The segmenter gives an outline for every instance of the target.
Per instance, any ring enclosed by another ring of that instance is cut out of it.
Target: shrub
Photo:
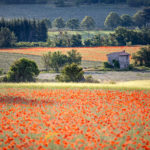
[[[22,58],[18,60],[14,62],[14,63],[10,68],[10,70],[7,75],[7,79],[4,79],[11,82],[21,82],[34,81],[34,77],[38,75],[39,74],[39,70],[38,67],[34,61],[24,58]]]
[[[14,45],[17,47],[47,47],[48,46],[48,42],[19,42]]]
[[[113,66],[107,62],[104,62],[103,64],[104,68],[113,68]]]
[[[42,59],[44,66],[46,69],[46,71],[49,71],[50,70],[51,60],[51,52],[46,53],[48,54],[43,54]]]
[[[66,54],[68,55],[63,54],[59,51],[53,53],[49,52],[50,53],[45,54],[42,56],[42,60],[47,71],[51,69],[56,72],[59,72],[61,68],[65,66],[67,63],[70,64],[74,63],[79,64],[81,64],[81,60],[82,58],[80,54],[81,53],[79,53],[75,50],[71,50],[73,51],[70,51]]]
[[[148,47],[144,47],[139,50],[141,51],[139,51],[132,56],[133,61],[134,59],[134,64],[137,65],[143,66],[141,65],[143,65],[147,67],[150,67],[150,46],[146,46]]]
[[[81,62],[82,58],[80,53],[75,50],[72,50],[67,53],[68,54],[67,58],[68,56],[68,63],[71,64],[72,63],[81,64]]]
[[[64,82],[79,82],[83,80],[84,80],[84,78],[83,73],[84,75],[83,69],[76,64],[74,63],[70,64],[69,64],[64,67],[61,73],[61,75],[57,75],[56,78],[56,80]]]
[[[4,74],[3,73],[3,69],[0,68],[0,75]]]
[[[113,65],[115,69],[119,69],[120,68],[120,64],[118,60],[113,60]]]
[[[85,82],[90,83],[99,83],[99,81],[95,79],[90,75],[89,75],[85,77]]]

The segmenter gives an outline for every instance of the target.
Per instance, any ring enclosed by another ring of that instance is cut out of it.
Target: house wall
[[[124,56],[119,56],[119,61],[121,70],[122,69],[127,68],[129,65],[129,56],[127,55],[122,55]]]
[[[115,60],[119,61],[120,65],[120,68],[123,69],[128,67],[129,65],[129,55],[124,55],[114,54],[110,55],[112,54],[108,55],[108,61],[112,66],[113,64],[113,60]]]
[[[113,60],[118,60],[119,62],[119,56],[116,54],[111,54],[113,55],[109,55],[108,57],[108,61],[112,66],[113,64]]]

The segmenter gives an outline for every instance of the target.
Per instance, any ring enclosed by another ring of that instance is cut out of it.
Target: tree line
[[[96,24],[94,19],[90,16],[85,16],[80,22],[78,18],[73,18],[69,19],[66,21],[61,17],[55,18],[51,23],[50,19],[44,19],[44,21],[46,24],[47,28],[53,28],[60,29],[64,29],[64,28],[73,30],[80,29],[85,29],[87,30],[94,29]]]
[[[121,17],[115,13],[110,13],[107,17],[105,21],[105,26],[108,28],[115,29],[115,33],[113,34],[102,36],[99,34],[89,39],[83,40],[81,34],[74,35],[70,35],[66,32],[62,32],[62,31],[58,29],[67,28],[72,29],[78,29],[91,30],[95,28],[95,22],[93,18],[89,16],[85,16],[81,22],[76,18],[72,18],[65,22],[63,18],[60,17],[55,19],[52,23],[49,19],[38,20],[32,19],[12,19],[10,20],[2,18],[0,20],[0,47],[22,46],[26,47],[27,46],[38,46],[65,47],[69,47],[92,46],[100,46],[107,45],[105,46],[128,45],[136,45],[140,44],[141,45],[150,44],[150,27],[149,29],[150,21],[150,7],[141,10],[136,13],[132,18],[127,15],[122,15]],[[52,26],[61,32],[53,38],[48,38],[48,28],[51,28]],[[139,29],[135,29],[136,25]],[[29,41],[31,43],[25,43]],[[122,26],[124,27],[117,27]],[[22,42],[24,43],[17,43]],[[133,20],[134,17],[134,22]]]
[[[48,40],[49,46],[56,47],[80,47],[84,46],[84,47],[103,46],[116,46],[135,45],[145,45],[150,44],[150,30],[149,28],[137,29],[138,30],[132,29],[128,29],[124,27],[117,27],[115,30],[115,32],[105,36],[100,34],[95,35],[91,38],[90,38],[83,40],[81,35],[79,34],[74,35],[70,35],[66,32],[60,32],[55,38],[51,40],[51,39]]]
[[[0,20],[0,24],[1,34],[4,32],[2,31],[7,29],[6,28],[10,30],[16,37],[17,42],[18,41],[33,42],[43,41],[44,43],[47,39],[47,28],[46,24],[44,20],[27,19],[10,19],[12,20],[1,18]]]
[[[91,38],[90,38],[83,40],[81,34],[71,35],[66,32],[61,32],[53,38],[48,38],[46,42],[22,42],[16,43],[16,39],[14,34],[10,32],[8,28],[1,28],[0,33],[0,38],[1,36],[0,43],[0,47],[9,47],[13,46],[26,47],[35,47],[39,46],[52,47],[84,47],[103,46],[112,46],[139,45],[146,45],[150,44],[150,29],[146,28],[140,29],[134,30],[136,29],[128,29],[124,27],[117,27],[115,30],[115,32],[105,36],[100,34],[95,35]]]
[[[148,0],[1,0],[0,3],[3,4],[35,4],[40,3],[44,4],[48,3],[53,4],[59,7],[70,6],[74,5],[91,4],[96,4],[100,3],[101,5],[101,3],[108,4],[116,4],[121,3],[126,4],[133,7],[144,6],[150,6],[150,1]]]
[[[147,26],[147,27],[150,26],[150,7],[147,7],[143,9],[136,12],[132,17],[126,14],[125,14],[121,16],[120,17],[117,13],[113,12],[110,12],[106,18],[104,23],[105,27],[112,29],[116,28],[117,26],[132,27],[139,27],[139,28]]]
[[[81,24],[80,24],[78,19],[74,18],[70,19],[65,23],[64,19],[60,17],[55,19],[53,22],[53,23],[48,19],[37,20],[33,19],[11,19],[7,19],[1,18],[0,21],[0,47],[9,47],[14,46],[16,42],[46,42],[48,38],[47,32],[48,34],[48,28],[51,28],[53,24],[53,26],[54,28],[61,29],[65,27],[74,30],[72,29],[77,29],[81,28],[86,29],[93,29],[95,26],[95,22],[93,18],[89,16],[87,16],[82,20]],[[57,46],[62,45],[61,42],[62,41],[56,41],[55,44]],[[79,35],[78,37],[74,36],[72,38],[75,42],[76,38],[82,39],[81,38]],[[74,42],[71,44],[70,42],[71,46],[74,46]],[[30,43],[29,45],[35,45],[31,43]],[[43,47],[43,43],[41,43],[42,45]]]

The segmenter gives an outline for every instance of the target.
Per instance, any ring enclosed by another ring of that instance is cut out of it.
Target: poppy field
[[[50,52],[61,51],[62,53],[66,53],[71,50],[74,49],[78,51],[82,56],[83,61],[84,60],[93,61],[100,61],[102,62],[107,61],[107,54],[114,52],[119,52],[124,50],[130,54],[131,54],[131,57],[134,52],[135,53],[140,50],[141,46],[102,46],[98,47],[74,47],[66,48],[58,47],[54,48],[42,47],[26,48],[12,49],[0,49],[0,52],[15,53],[30,55],[36,55],[41,56],[45,53]]]
[[[150,150],[150,94],[149,90],[119,90],[81,89],[77,88],[73,89],[68,88],[64,89],[47,89],[11,88],[4,88],[0,88],[0,149],[4,150],[11,149],[17,149],[21,150],[28,149],[40,150],[51,149],[83,149],[87,150],[106,149],[128,149],[132,150],[139,149]]]

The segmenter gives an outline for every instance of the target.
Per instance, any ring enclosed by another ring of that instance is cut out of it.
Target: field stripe
[[[114,52],[117,52],[125,50],[127,52],[132,56],[132,54],[137,52],[142,47],[140,46],[112,46],[110,47],[106,46],[103,46],[99,47],[71,47],[63,48],[58,47],[54,48],[48,47],[42,47],[28,48],[10,49],[0,49],[0,52],[17,53],[31,55],[37,55],[41,56],[45,53],[50,52],[60,51],[65,54],[69,51],[73,49],[77,50],[80,54],[81,53],[83,60],[96,61],[103,61],[101,62],[107,61],[107,54]]]
[[[0,83],[0,89],[7,88],[20,88],[37,89],[103,89],[110,90],[108,89],[119,90],[150,90],[150,80],[139,80],[135,81],[119,82],[114,84],[106,83],[92,84],[94,83],[39,83],[18,83]]]

